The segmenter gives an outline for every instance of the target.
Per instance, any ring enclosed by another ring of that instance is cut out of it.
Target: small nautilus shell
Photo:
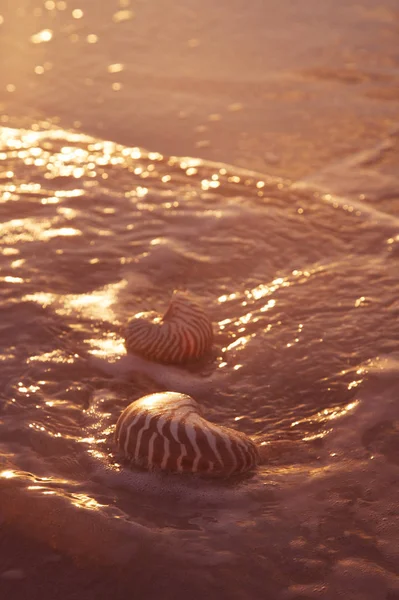
[[[130,320],[125,330],[125,344],[127,352],[139,355],[152,361],[170,364],[179,364],[200,358],[210,350],[213,342],[213,332],[211,322],[201,307],[184,294],[175,292],[166,313],[162,317],[155,313],[139,313]]]
[[[130,404],[120,416],[116,426],[115,438],[121,454],[135,466],[151,470],[156,469],[179,473],[185,472],[224,476],[245,472],[254,468],[258,463],[259,456],[255,443],[243,433],[226,427],[213,424],[201,416],[200,407],[194,399],[187,395],[174,392],[163,392],[145,396]]]

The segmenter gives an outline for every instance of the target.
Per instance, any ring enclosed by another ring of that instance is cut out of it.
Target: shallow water
[[[250,565],[255,577],[243,590],[250,598],[261,591],[261,572],[269,573],[272,588],[290,576],[292,589],[332,578],[330,586],[339,585],[347,540],[370,537],[372,566],[389,583],[397,530],[383,527],[396,492],[387,485],[397,477],[397,409],[391,380],[398,376],[396,366],[370,391],[381,356],[394,352],[399,334],[397,316],[397,218],[368,208],[341,203],[317,192],[298,190],[279,180],[198,161],[172,159],[62,131],[42,132],[2,129],[2,165],[8,181],[3,184],[2,323],[2,509],[4,516],[73,555],[90,554],[92,560],[111,564],[129,561],[138,539],[158,557],[174,554],[176,574],[185,560],[199,579],[205,566],[225,566],[241,578]],[[205,374],[189,374],[178,384],[198,398],[210,420],[235,427],[253,436],[262,448],[264,462],[255,475],[241,481],[223,483],[129,472],[117,462],[112,443],[112,429],[126,402],[156,389],[165,389],[159,376],[133,374],[131,383],[109,379],[85,355],[111,360],[124,352],[118,326],[143,308],[163,310],[174,288],[188,289],[206,305],[215,324],[217,355]],[[42,523],[52,506],[57,507],[56,526]],[[357,542],[353,542],[354,578],[359,568]],[[345,530],[335,532],[337,511]],[[278,559],[290,549],[293,558]]]
[[[352,147],[312,172],[300,160],[293,169],[302,176],[277,176],[285,161],[263,173],[204,159],[170,157],[173,150],[160,136],[148,137],[152,152],[142,149],[132,133],[107,125],[107,138],[133,140],[131,147],[66,129],[76,113],[75,99],[60,112],[64,127],[55,127],[44,99],[54,80],[31,92],[43,120],[28,122],[23,98],[8,106],[0,133],[1,312],[0,509],[6,524],[82,563],[125,570],[119,581],[122,591],[134,573],[138,590],[150,597],[271,598],[302,600],[309,598],[394,599],[399,595],[397,487],[399,468],[397,388],[399,381],[398,259],[399,249],[397,130],[392,124],[366,147]],[[262,463],[256,473],[243,479],[220,482],[130,471],[118,462],[112,440],[114,424],[128,402],[148,392],[174,387],[192,394],[202,405],[208,419],[244,431],[261,447]],[[207,309],[216,327],[215,360],[183,375],[155,370],[132,373],[130,381],[109,376],[107,367],[124,353],[120,329],[132,314],[146,310],[164,311],[174,289],[188,289]],[[61,31],[73,17],[68,7],[38,14],[37,31],[47,26],[43,18],[56,19]],[[205,158],[233,161],[228,140],[221,132],[221,149]],[[97,130],[81,95],[83,131]],[[260,168],[248,146],[243,160],[235,163]],[[183,153],[187,144],[178,127],[176,145]],[[384,103],[375,121],[392,118]],[[101,77],[96,84],[105,99],[108,93]],[[30,34],[18,41],[22,57]],[[4,43],[8,48],[17,38],[7,35]],[[54,61],[67,46],[58,43]],[[63,82],[60,65],[53,76]],[[93,64],[105,63],[96,53]],[[72,76],[64,85],[77,85]],[[253,138],[254,149],[262,140]]]

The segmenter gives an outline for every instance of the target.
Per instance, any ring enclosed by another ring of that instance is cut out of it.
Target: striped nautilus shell
[[[156,469],[179,473],[195,473],[224,476],[245,472],[254,468],[258,462],[258,452],[254,442],[243,433],[229,428],[211,423],[202,416],[200,407],[194,399],[187,395],[175,392],[161,392],[142,397],[129,405],[120,416],[116,426],[115,438],[121,454],[130,461],[131,465],[151,470]]]
[[[180,292],[175,292],[166,313],[162,316],[155,313],[139,313],[130,320],[125,330],[125,344],[127,352],[139,355],[152,361],[171,364],[181,364],[201,357],[210,350],[213,342],[213,332],[211,322],[203,310],[187,296]]]

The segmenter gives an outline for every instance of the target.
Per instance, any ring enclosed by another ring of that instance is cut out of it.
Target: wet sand
[[[375,145],[386,137],[397,124],[399,89],[398,58],[397,54],[398,16],[396,0],[388,0],[376,6],[373,0],[343,2],[313,0],[300,5],[287,1],[277,3],[254,0],[249,7],[243,0],[215,3],[208,0],[199,4],[193,1],[121,3],[122,20],[116,2],[102,5],[90,0],[74,5],[59,3],[60,9],[47,10],[32,0],[19,9],[10,5],[1,10],[4,21],[0,28],[0,53],[8,58],[0,72],[0,100],[4,123],[14,115],[50,119],[66,128],[74,128],[128,145],[136,145],[169,155],[196,156],[296,179],[312,173],[337,160]],[[33,44],[30,37],[44,30],[51,30],[53,38],[48,42]],[[74,18],[72,8],[84,11],[80,18]]]

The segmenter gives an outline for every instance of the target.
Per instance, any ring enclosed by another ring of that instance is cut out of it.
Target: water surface
[[[398,242],[397,100],[374,96],[377,90],[394,90],[398,65],[391,37],[397,17],[394,7],[351,6],[332,14],[328,4],[312,16],[288,4],[270,8],[265,48],[260,42],[265,3],[221,5],[177,3],[167,11],[163,3],[85,3],[75,7],[62,2],[2,7],[1,42],[11,59],[2,73],[3,126],[0,130],[0,289],[1,301],[0,508],[8,534],[34,540],[46,564],[65,556],[77,561],[79,572],[68,566],[77,590],[82,571],[102,567],[102,575],[85,583],[88,593],[126,596],[132,586],[145,597],[263,599],[348,598],[392,600],[399,594],[397,485],[398,477]],[[124,354],[121,329],[131,315],[144,310],[164,311],[174,289],[188,290],[206,307],[215,325],[215,359],[175,383],[196,396],[209,420],[242,430],[258,442],[264,460],[255,474],[239,480],[219,482],[131,471],[119,462],[111,439],[120,412],[132,399],[166,387],[157,373],[133,373],[130,381],[110,377],[95,358],[111,363]],[[343,68],[336,53],[343,40],[358,62]],[[4,551],[2,573],[20,568],[16,552],[11,561]],[[18,595],[25,582],[2,578],[11,594]],[[315,63],[315,48],[324,48],[322,73]],[[52,39],[36,43],[31,37],[48,29]],[[270,88],[268,116],[258,109]],[[287,18],[297,45],[294,50],[285,31]],[[296,96],[289,96],[287,85],[295,80]],[[360,52],[369,26],[374,33]],[[236,127],[246,135],[234,143]],[[68,585],[63,582],[62,597],[70,597]],[[316,134],[316,120],[324,134]]]

